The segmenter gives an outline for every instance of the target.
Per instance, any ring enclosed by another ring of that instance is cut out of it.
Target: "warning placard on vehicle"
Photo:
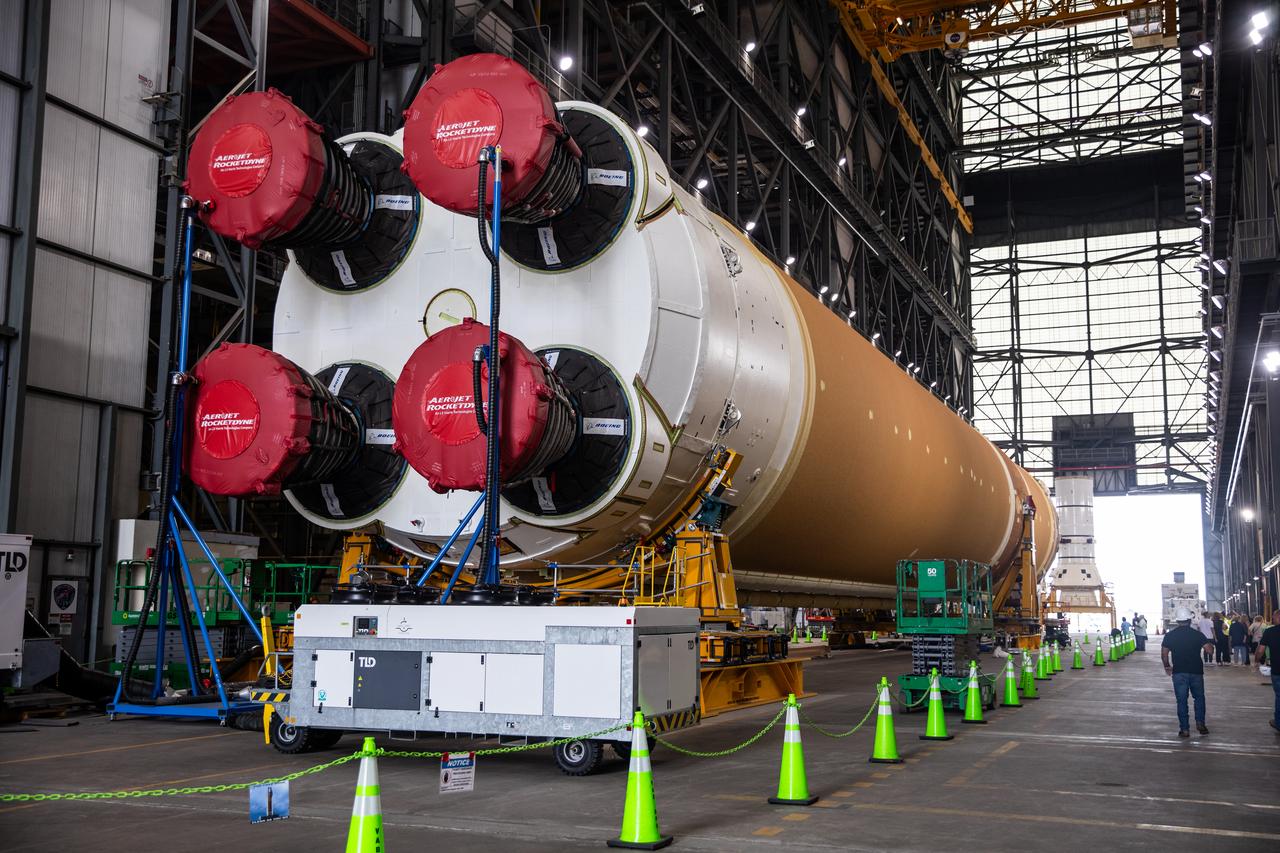
[[[474,752],[464,753],[445,753],[441,759],[440,784],[440,793],[451,793],[472,791],[474,787],[476,760],[476,756]]]

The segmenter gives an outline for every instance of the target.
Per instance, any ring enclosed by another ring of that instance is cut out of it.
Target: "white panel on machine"
[[[485,655],[485,688],[484,709],[486,713],[540,715],[543,709],[543,680],[544,656],[539,654],[508,654],[500,653]]]
[[[481,712],[485,697],[485,655],[477,653],[431,652],[429,668],[429,699],[431,708],[443,711]]]
[[[0,672],[21,669],[23,656],[23,616],[26,606],[29,555],[32,537],[28,535],[0,534]]]
[[[621,647],[614,645],[562,644],[555,645],[554,659],[555,667],[553,706],[553,716],[600,718],[615,718],[623,714],[626,709],[621,709]]]
[[[346,707],[351,707],[353,695],[354,677],[354,652],[347,650],[316,650],[315,655],[315,688],[313,692],[313,705],[318,706],[324,705]]]
[[[665,713],[673,707],[670,701],[670,660],[672,637],[661,636],[647,636],[640,640],[636,656],[636,664],[638,672],[638,686],[640,710],[647,716]]]
[[[681,708],[693,705],[697,697],[699,679],[698,670],[697,635],[690,633],[673,635],[669,637],[671,644],[669,651],[668,664],[669,698],[672,708]],[[694,654],[688,654],[691,649]]]

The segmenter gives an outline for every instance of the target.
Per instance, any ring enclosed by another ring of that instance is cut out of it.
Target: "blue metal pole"
[[[224,708],[230,707],[224,688],[202,609],[194,593],[195,585],[188,561],[181,545],[180,530],[172,513],[168,513],[168,521],[187,589],[191,591],[191,600],[210,665],[212,678],[215,684],[219,697]],[[213,561],[214,569],[218,571],[217,562]]]
[[[219,562],[182,506],[175,495],[171,502],[172,507],[184,524],[192,533],[195,540],[211,564],[212,569],[230,594],[232,600],[240,611],[259,642],[263,643],[264,638],[255,620],[222,570]],[[179,545],[179,554],[183,553],[178,539]],[[194,586],[192,592],[194,598]],[[183,557],[185,565],[185,554]]]
[[[483,504],[486,495],[482,492],[475,502],[436,556],[416,583],[416,586],[422,586],[427,578],[438,567],[461,534]]]
[[[192,286],[192,262],[193,216],[191,208],[187,208],[184,213],[186,221],[185,226],[184,269],[181,289],[179,329],[179,344],[177,354],[177,369],[180,374],[186,372],[189,337],[190,301]]]
[[[440,604],[447,604],[452,591],[467,561],[485,527],[479,526],[473,533],[468,543],[453,572],[444,592],[441,597]]]

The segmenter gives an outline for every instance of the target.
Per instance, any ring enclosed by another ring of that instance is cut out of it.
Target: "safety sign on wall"
[[[70,635],[74,616],[77,611],[78,599],[78,587],[73,583],[62,581],[52,584],[50,591],[49,614],[48,620],[51,625],[56,624],[61,635]]]
[[[472,752],[446,753],[441,757],[440,785],[440,793],[471,792],[474,788],[476,761],[476,754]]]

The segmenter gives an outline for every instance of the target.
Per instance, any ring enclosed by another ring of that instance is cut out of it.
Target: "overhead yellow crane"
[[[1175,45],[1177,36],[1177,4],[1174,0],[1014,0],[985,4],[922,0],[830,0],[840,13],[845,28],[883,61],[892,61],[908,53],[939,49],[949,55],[962,56],[968,44],[1036,30],[1069,28],[1089,23],[1127,17],[1135,46]]]
[[[858,53],[868,63],[873,79],[885,99],[896,111],[904,131],[918,149],[925,166],[941,186],[942,191],[966,231],[972,233],[973,223],[950,179],[933,154],[891,82],[882,64],[913,52],[939,50],[956,59],[964,55],[969,43],[1035,30],[1069,27],[1127,16],[1135,47],[1177,45],[1177,0],[1017,0],[986,4],[961,4],[939,0],[829,0],[839,13],[841,24]]]

